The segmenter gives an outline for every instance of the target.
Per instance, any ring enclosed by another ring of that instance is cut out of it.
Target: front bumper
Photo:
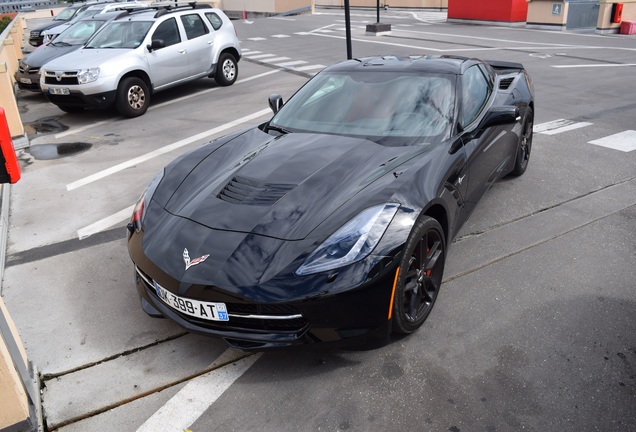
[[[354,289],[336,294],[323,296],[317,295],[313,298],[286,303],[277,302],[267,303],[250,302],[249,299],[237,299],[226,303],[230,321],[209,321],[197,319],[173,309],[161,300],[153,287],[153,279],[136,266],[135,283],[144,310],[149,316],[169,318],[190,332],[224,339],[231,346],[246,350],[260,350],[321,342],[374,345],[387,343],[391,330],[391,322],[388,318],[392,286],[396,265],[389,265],[373,280]],[[204,301],[219,301],[211,291],[207,298],[197,298]],[[289,319],[271,319],[282,316]]]
[[[43,89],[43,91],[47,99],[54,104],[60,106],[91,108],[105,108],[114,104],[116,96],[116,92],[115,90],[107,92],[87,95],[81,92],[71,90],[69,95],[57,95],[49,93],[48,91]]]

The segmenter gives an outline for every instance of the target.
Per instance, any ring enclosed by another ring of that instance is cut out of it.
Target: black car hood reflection
[[[208,155],[191,171],[174,192],[164,208],[170,213],[196,222],[212,229],[255,234],[286,240],[298,240],[306,238],[316,227],[337,209],[372,183],[421,151],[422,147],[386,147],[365,139],[317,134],[292,133],[275,137],[254,128],[228,142]]]

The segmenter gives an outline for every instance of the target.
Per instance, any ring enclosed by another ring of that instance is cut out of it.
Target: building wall
[[[474,0],[450,0],[448,10],[448,19],[512,22],[522,22],[526,21],[528,6],[527,0],[489,0],[485,2],[477,2]]]
[[[447,9],[449,0],[380,0],[380,6],[385,7],[386,6],[400,8],[415,8],[438,9]],[[329,7],[344,7],[344,0],[315,0],[316,6]],[[377,7],[377,0],[350,0],[350,7]]]
[[[623,3],[624,6],[622,16],[622,21],[636,21],[636,0],[601,0],[599,14],[597,24],[596,32],[601,34],[616,33],[620,30],[621,23],[611,23],[613,4],[616,3]]]

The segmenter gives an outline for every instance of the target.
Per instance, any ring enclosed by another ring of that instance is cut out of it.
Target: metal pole
[[[375,22],[380,23],[380,0],[377,0],[377,21]]]
[[[352,59],[351,33],[350,10],[350,0],[344,0],[345,10],[345,17],[346,35],[347,57],[347,59]]]

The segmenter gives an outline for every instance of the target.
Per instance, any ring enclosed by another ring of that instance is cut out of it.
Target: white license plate
[[[19,79],[21,83],[26,84],[32,84],[32,80],[28,78],[23,78],[23,77]]]
[[[174,309],[182,313],[205,320],[216,321],[229,321],[226,305],[224,303],[206,302],[181,297],[174,294],[154,282],[155,292],[162,301]]]
[[[50,88],[48,89],[50,94],[61,95],[68,95],[70,94],[70,90],[67,88]]]

